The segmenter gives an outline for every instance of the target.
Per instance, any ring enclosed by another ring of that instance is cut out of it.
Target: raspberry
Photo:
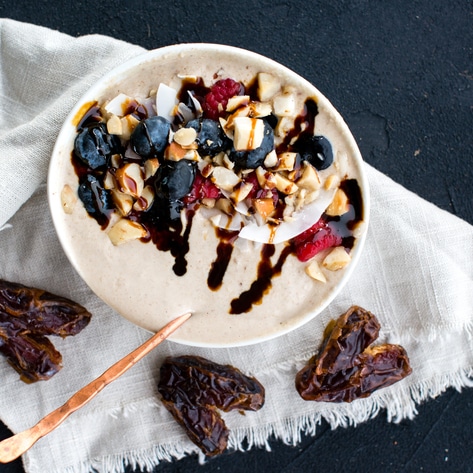
[[[302,262],[306,262],[322,251],[332,247],[339,246],[342,242],[342,237],[334,233],[332,229],[325,220],[322,218],[310,228],[293,239],[293,243],[297,258]]]
[[[221,193],[220,191],[211,180],[205,178],[199,173],[197,173],[192,187],[190,191],[183,199],[184,204],[189,205],[204,198],[212,198],[216,199],[220,197]]]
[[[228,99],[236,95],[242,95],[244,92],[244,86],[239,82],[237,82],[229,78],[227,79],[221,79],[214,84],[204,98],[203,106],[204,117],[216,120],[221,116],[223,116],[228,102]]]

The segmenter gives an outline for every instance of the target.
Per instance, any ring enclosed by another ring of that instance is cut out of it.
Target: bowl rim
[[[274,69],[283,71],[290,76],[295,77],[309,89],[313,90],[316,94],[318,99],[322,99],[333,114],[337,116],[337,126],[344,137],[348,142],[354,153],[350,158],[355,160],[358,168],[358,177],[363,203],[363,232],[357,239],[351,261],[340,279],[322,303],[313,310],[308,310],[307,314],[283,329],[268,334],[226,344],[211,343],[187,340],[179,338],[179,330],[168,339],[182,345],[209,348],[225,348],[247,346],[268,341],[292,332],[306,324],[325,310],[334,300],[346,285],[358,264],[364,249],[370,223],[371,205],[370,188],[365,167],[366,165],[355,139],[344,119],[330,101],[317,87],[302,76],[288,67],[274,60],[253,51],[230,45],[203,42],[201,43],[178,43],[146,51],[125,61],[107,72],[82,94],[66,117],[57,136],[52,152],[47,175],[47,188],[48,204],[57,236],[64,251],[69,261],[84,282],[105,304],[110,305],[91,287],[81,271],[80,265],[71,254],[64,235],[60,230],[58,211],[57,196],[54,192],[55,185],[54,178],[57,171],[55,167],[55,157],[63,145],[65,139],[70,138],[71,133],[76,130],[72,123],[84,104],[93,100],[117,77],[127,72],[131,69],[148,62],[154,62],[170,54],[175,55],[195,51],[210,53],[215,51],[231,53],[261,61],[263,66],[267,64]],[[132,323],[141,327],[137,322],[131,320],[112,306],[112,308],[117,314]]]

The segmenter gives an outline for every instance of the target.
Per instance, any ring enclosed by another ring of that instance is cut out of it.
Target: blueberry
[[[106,126],[102,123],[97,123],[85,128],[76,136],[74,147],[74,151],[77,157],[86,165],[92,169],[98,169],[106,166],[109,159],[112,154],[120,152],[120,139],[115,135],[111,135],[107,133]]]
[[[130,137],[130,142],[133,150],[145,160],[150,158],[161,157],[168,143],[168,140],[171,124],[168,120],[160,116],[153,116],[142,121],[137,125]]]
[[[264,120],[264,136],[261,145],[256,149],[248,151],[237,151],[233,149],[230,153],[229,157],[239,169],[255,169],[263,164],[267,154],[271,152],[274,148],[274,131],[268,121]]]
[[[87,174],[85,178],[81,180],[78,190],[78,196],[83,203],[86,210],[90,215],[96,218],[100,218],[100,216],[104,216],[113,209],[113,201],[110,192],[103,188],[101,184],[97,178],[91,174]]]
[[[198,151],[203,156],[215,156],[220,152],[228,148],[230,144],[230,142],[222,128],[218,122],[214,120],[205,118],[203,119],[195,119],[188,122],[186,126],[188,128],[192,128],[196,130],[197,134]]]
[[[294,145],[294,150],[298,152],[301,156],[301,159],[307,161],[318,170],[323,170],[329,167],[333,162],[333,153],[330,141],[325,136],[312,136],[304,135],[298,139]]]
[[[157,180],[155,184],[157,194],[162,198],[166,199],[170,202],[177,201],[187,195],[191,190],[196,174],[197,165],[196,162],[183,159],[179,161],[173,161],[167,160],[159,167],[157,175]]]

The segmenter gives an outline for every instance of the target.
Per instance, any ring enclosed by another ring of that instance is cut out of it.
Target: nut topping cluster
[[[338,270],[349,264],[356,226],[362,221],[360,191],[344,183],[347,179],[345,156],[334,157],[332,146],[327,137],[315,134],[315,118],[318,112],[316,98],[306,98],[303,105],[296,89],[280,83],[279,78],[263,71],[254,78],[253,83],[245,85],[230,78],[222,78],[207,87],[200,78],[183,77],[178,91],[162,83],[144,99],[121,94],[109,101],[93,104],[79,125],[73,153],[73,162],[79,177],[78,194],[88,213],[98,221],[115,246],[133,240],[163,240],[155,234],[179,226],[178,221],[189,221],[198,209],[205,214],[215,228],[236,233],[238,237],[264,244],[291,244],[300,262],[310,261],[320,251],[334,249],[323,263],[325,270]],[[325,278],[313,260],[305,272],[323,283]],[[74,202],[65,188],[62,196],[64,210],[70,213]],[[300,239],[310,233],[311,241]],[[325,231],[318,232],[322,222]]]

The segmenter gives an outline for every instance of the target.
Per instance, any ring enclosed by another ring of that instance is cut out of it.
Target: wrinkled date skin
[[[353,306],[346,313],[342,314],[334,324],[327,327],[326,333],[319,353],[311,359],[307,365],[297,373],[295,383],[298,392],[304,400],[309,400],[331,402],[351,402],[356,399],[367,397],[377,390],[391,385],[409,375],[412,371],[406,351],[400,345],[386,344],[375,346],[370,346],[378,337],[380,325],[376,317],[369,312],[357,306]]]
[[[181,356],[179,357],[167,357],[161,367],[158,388],[164,405],[171,413],[175,419],[186,431],[189,437],[202,451],[206,456],[214,456],[221,453],[226,449],[229,431],[218,411],[220,409],[226,412],[233,410],[242,410],[257,411],[263,406],[265,397],[264,387],[254,378],[248,377],[235,367],[218,364],[198,356]]]
[[[85,308],[75,302],[40,289],[32,288],[0,279],[0,351],[19,374],[21,379],[28,383],[49,379],[62,368],[62,356],[46,336],[55,335],[63,337],[75,335],[88,325],[91,315]]]

